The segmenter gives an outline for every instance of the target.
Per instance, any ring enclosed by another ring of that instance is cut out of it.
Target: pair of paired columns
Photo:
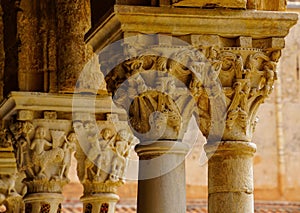
[[[181,213],[186,211],[185,184],[185,158],[190,147],[182,141],[191,117],[195,116],[202,133],[206,136],[208,142],[205,146],[208,159],[208,172],[209,212],[254,212],[253,188],[253,166],[252,159],[257,147],[250,141],[257,121],[256,114],[258,107],[272,91],[274,81],[277,77],[276,64],[280,55],[280,49],[275,49],[269,52],[250,48],[227,48],[207,47],[196,51],[186,47],[180,47],[181,49],[170,47],[168,53],[172,52],[168,58],[157,54],[157,47],[153,55],[147,48],[147,54],[131,58],[118,66],[107,75],[106,79],[109,92],[113,92],[113,98],[115,103],[127,110],[129,117],[129,123],[136,137],[140,139],[141,143],[135,147],[139,158],[138,213],[173,212]]]

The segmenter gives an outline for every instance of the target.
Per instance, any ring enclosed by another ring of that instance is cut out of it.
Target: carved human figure
[[[60,175],[60,178],[67,177],[71,163],[71,159],[73,154],[76,150],[76,140],[77,142],[76,134],[72,132],[72,133],[69,134],[68,138],[65,137],[65,142],[63,146],[64,154],[63,163]]]
[[[239,81],[235,82],[233,86],[234,90],[234,96],[232,100],[231,104],[228,110],[229,111],[235,110],[239,106],[241,98],[241,94],[243,86],[243,83]]]
[[[0,132],[0,147],[2,147],[6,148],[12,146],[12,143],[11,136],[8,131],[7,129],[1,129]]]
[[[52,143],[51,143],[45,139],[46,135],[46,133],[44,127],[39,127],[36,129],[35,136],[35,137],[31,144],[30,148],[33,150],[34,150],[34,154],[35,156],[39,156],[45,152],[45,146],[47,146],[52,147]]]
[[[235,74],[237,79],[242,79],[242,75],[244,74],[244,65],[242,56],[239,54],[237,54],[236,59],[235,66],[235,70],[236,74]]]
[[[98,156],[97,163],[97,171],[96,175],[97,177],[100,176],[101,169],[106,167],[110,163],[110,159],[111,157],[109,148],[113,146],[113,142],[115,138],[113,132],[110,128],[104,128],[101,132],[102,139],[99,139],[100,152]]]
[[[18,168],[20,172],[24,170],[27,175],[28,176],[33,177],[34,175],[33,168],[32,170],[33,164],[32,159],[30,153],[30,140],[29,136],[30,134],[34,129],[33,125],[29,122],[18,122],[10,126],[10,129],[14,136],[14,141],[16,149],[16,155]]]
[[[98,141],[98,134],[95,134],[88,136],[88,139],[90,146],[89,150],[87,152],[87,157],[85,160],[85,172],[84,179],[88,179],[90,173],[93,177],[95,174],[95,173],[93,170],[94,166],[100,152],[101,152],[100,145]]]
[[[124,175],[126,167],[126,158],[128,157],[130,149],[134,142],[134,140],[130,140],[131,135],[130,134],[127,130],[121,130],[117,133],[117,137],[116,139],[113,147],[112,147],[115,154],[113,158],[112,163],[111,173],[109,177],[111,181],[115,182],[124,178]]]
[[[33,161],[36,166],[39,167],[39,171],[37,173],[37,178],[46,176],[44,177],[50,178],[45,173],[45,171],[50,164],[51,163],[55,162],[59,162],[63,160],[64,153],[62,149],[58,147],[54,149],[52,149],[48,151],[45,150],[46,147],[52,147],[52,143],[51,143],[45,139],[46,135],[46,132],[44,127],[37,127],[34,140],[32,142],[29,149],[33,150]]]
[[[240,96],[240,107],[243,111],[248,112],[248,99],[250,92],[251,88],[250,83],[249,81],[245,82],[244,81],[243,87],[240,94],[241,98]]]
[[[264,94],[267,96],[272,93],[274,81],[277,80],[276,65],[274,62],[266,62],[264,65],[264,69],[266,73],[264,78],[265,78]]]

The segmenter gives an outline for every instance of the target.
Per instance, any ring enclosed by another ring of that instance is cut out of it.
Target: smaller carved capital
[[[93,134],[90,132],[85,132],[85,137],[79,136],[80,144],[86,138],[85,142],[86,146],[81,146],[80,150],[77,151],[75,155],[78,162],[78,175],[84,186],[85,194],[105,192],[116,192],[117,188],[124,183],[129,155],[134,146],[138,143],[137,139],[127,130],[123,129],[116,132],[112,129],[108,128],[103,128],[99,133]]]
[[[77,171],[78,176],[84,187],[84,194],[89,195],[95,193],[111,192],[115,193],[118,187],[124,183],[129,156],[131,151],[138,141],[128,130],[123,128],[123,122],[119,120],[117,115],[113,114],[107,114],[107,120],[92,121],[92,120],[78,120],[73,121],[73,125],[75,131],[73,139],[69,139],[75,141],[76,145],[76,151],[75,156],[78,162]]]
[[[45,192],[53,192],[57,193],[61,192],[62,188],[68,181],[67,176],[71,162],[71,157],[76,148],[76,145],[68,140],[66,136],[68,129],[70,129],[70,122],[66,122],[62,120],[56,120],[50,115],[51,119],[38,119],[30,121],[17,121],[9,126],[9,131],[12,136],[13,145],[17,162],[18,171],[25,174],[26,178],[22,181],[26,184],[28,193]],[[50,114],[46,113],[46,117]]]

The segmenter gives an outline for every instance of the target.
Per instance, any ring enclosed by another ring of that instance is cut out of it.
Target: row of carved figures
[[[7,145],[7,143],[14,147],[17,163],[18,171],[26,174],[25,182],[37,180],[46,181],[52,181],[67,180],[72,156],[74,153],[78,161],[78,166],[77,170],[79,178],[83,182],[88,181],[104,182],[106,181],[117,182],[124,179],[128,158],[133,147],[139,141],[127,130],[123,129],[116,132],[110,128],[104,128],[98,133],[91,134],[87,132],[79,133],[71,132],[66,136],[65,131],[49,129],[43,126],[34,127],[31,122],[17,122],[8,129],[2,131],[1,138],[2,147]],[[85,138],[82,138],[82,133]]]

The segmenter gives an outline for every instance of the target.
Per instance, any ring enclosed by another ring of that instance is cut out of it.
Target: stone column
[[[43,212],[56,213],[61,211],[61,202],[63,201],[62,190],[63,186],[68,183],[67,175],[69,170],[72,154],[75,150],[75,144],[66,138],[71,129],[71,121],[57,119],[57,113],[47,111],[42,114],[34,113],[34,111],[26,110],[19,110],[17,113],[17,118],[9,127],[14,144],[18,170],[20,173],[25,175],[23,182],[26,185],[27,191],[24,197],[25,207],[25,212],[38,213]]]
[[[130,153],[137,141],[127,129],[127,122],[119,121],[117,115],[108,114],[106,120],[98,120],[97,122],[91,118],[91,114],[87,113],[81,113],[75,112],[73,118],[74,122],[73,123],[77,139],[77,146],[75,156],[78,162],[77,173],[80,180],[84,187],[84,195],[80,198],[83,203],[84,212],[97,213],[114,213],[116,204],[119,199],[117,192],[118,187],[124,184],[126,179],[126,171]]]
[[[18,76],[18,86],[21,91],[36,91],[40,92],[43,91],[44,74],[41,68],[43,63],[42,56],[42,49],[40,39],[40,34],[39,20],[38,16],[39,12],[39,5],[38,1],[24,0],[26,1],[21,1],[19,11],[17,16],[18,20],[18,34],[20,41],[20,47],[18,53],[18,69],[19,67]]]
[[[33,194],[29,194],[24,197],[25,207],[25,212],[36,213],[45,212],[54,213],[61,212],[61,204],[63,201],[63,196],[59,193],[31,193]]]
[[[194,96],[200,98],[197,102],[199,108],[207,112],[208,123],[212,126],[208,128],[203,123],[203,119],[200,113],[200,126],[208,141],[205,147],[208,159],[208,190],[209,196],[208,200],[210,213],[229,212],[254,212],[253,185],[253,164],[252,160],[257,147],[251,142],[257,121],[256,113],[260,105],[272,93],[274,81],[277,79],[277,73],[276,66],[280,56],[280,45],[283,40],[273,40],[281,42],[274,42],[270,49],[255,49],[243,47],[216,49],[213,60],[210,60],[211,66],[205,79],[203,85],[207,96]],[[240,38],[240,45],[242,46],[251,44],[251,38]],[[222,61],[222,63],[218,70],[214,70],[214,62]],[[214,134],[213,128],[222,128],[219,134]],[[214,78],[209,74],[213,71],[217,72],[218,78]],[[221,89],[215,90],[216,86]],[[219,122],[224,122],[223,126]]]
[[[151,36],[148,36],[146,46],[143,42],[144,36],[138,35],[132,44],[129,37],[125,39],[126,46],[130,47],[126,53],[132,54],[132,58],[116,66],[106,77],[108,91],[112,93],[115,103],[128,112],[130,124],[135,135],[140,139],[141,143],[137,148],[138,154],[142,157],[148,158],[151,165],[153,156],[160,156],[164,146],[155,149],[151,146],[142,146],[145,142],[154,141],[180,141],[185,131],[191,113],[195,112],[199,126],[203,134],[207,139],[207,150],[209,159],[209,212],[253,212],[253,189],[252,158],[256,148],[251,142],[253,133],[257,122],[256,113],[260,105],[272,92],[274,82],[277,78],[276,66],[281,54],[281,50],[284,46],[284,41],[282,37],[255,39],[250,36],[242,36],[232,39],[225,39],[216,35],[191,35],[189,39],[193,47],[183,46],[177,49],[167,41],[175,42],[175,38],[163,38],[162,34],[158,38],[158,44],[151,46]],[[152,208],[145,210],[144,202],[139,202],[139,211],[167,211],[175,206],[184,206],[184,203],[175,203],[175,199],[165,196],[164,190],[174,191],[169,188],[162,188],[161,192],[151,198],[149,202],[153,204]],[[144,192],[158,184],[164,185],[165,178],[158,178],[154,181],[140,180],[139,192]],[[226,198],[233,197],[225,204],[219,204],[218,195]],[[220,171],[224,171],[225,180],[217,178]],[[139,199],[144,200],[145,193],[139,195]],[[179,185],[185,183],[179,182],[174,187],[182,189]],[[161,199],[169,205],[160,204]],[[212,147],[217,147],[214,154]],[[163,40],[165,45],[159,46]],[[142,167],[140,172],[146,172]],[[170,182],[173,177],[168,177]],[[144,173],[139,175],[144,177]],[[148,171],[147,175],[151,176]]]
[[[53,92],[57,92],[57,79],[56,75],[57,67],[56,63],[58,58],[56,46],[57,22],[55,3],[49,0],[40,1],[34,0],[26,0],[22,1],[16,1],[18,18],[18,24],[17,29],[19,41],[18,66],[19,66],[18,75],[18,88],[22,91]]]
[[[59,92],[64,93],[73,93],[78,79],[86,61],[87,61],[87,55],[86,48],[84,40],[84,35],[90,27],[90,8],[89,1],[82,1],[62,0],[58,0],[56,6],[57,4],[57,40],[58,62],[58,72],[57,76],[58,80],[58,88]]]
[[[136,151],[139,157],[139,170],[138,193],[138,207],[137,212],[142,213],[148,213],[161,212],[166,213],[168,212],[181,213],[186,211],[186,199],[185,176],[185,157],[189,149],[188,145],[180,142],[168,141],[160,141],[156,142],[144,143],[136,146]]]
[[[240,141],[223,141],[207,145],[206,144],[205,150],[209,159],[208,164],[208,184],[209,188],[208,191],[209,195],[208,200],[208,208],[210,213],[229,212],[254,212],[254,199],[253,192],[254,188],[253,183],[253,156],[256,150],[256,145],[252,143]]]
[[[107,79],[108,90],[113,92],[115,104],[127,110],[129,118],[129,123],[135,136],[141,141],[136,147],[136,151],[139,157],[138,209],[138,213],[154,213],[159,212],[163,213],[176,212],[178,213],[186,211],[185,187],[185,157],[189,149],[188,145],[181,142],[192,114],[193,106],[193,99],[188,91],[186,84],[186,78],[181,76],[181,65],[179,61],[173,61],[167,57],[159,56],[158,51],[164,52],[164,48],[159,48],[153,50],[154,56],[150,54],[152,48],[149,48],[147,53],[152,56],[138,56],[126,61],[122,64],[117,66],[112,72],[107,75]],[[130,38],[126,41],[130,49],[129,53],[134,53],[144,49],[135,50]],[[167,45],[163,37],[159,37],[160,41]],[[139,44],[143,45],[143,37],[141,36]],[[171,52],[178,50],[165,47]],[[127,79],[123,79],[125,71]],[[183,55],[177,54],[179,59]],[[182,51],[184,56],[187,52]],[[166,69],[169,64],[170,70]],[[115,82],[118,78],[121,81]],[[174,73],[169,73],[172,69]],[[150,36],[147,41],[151,40]]]

